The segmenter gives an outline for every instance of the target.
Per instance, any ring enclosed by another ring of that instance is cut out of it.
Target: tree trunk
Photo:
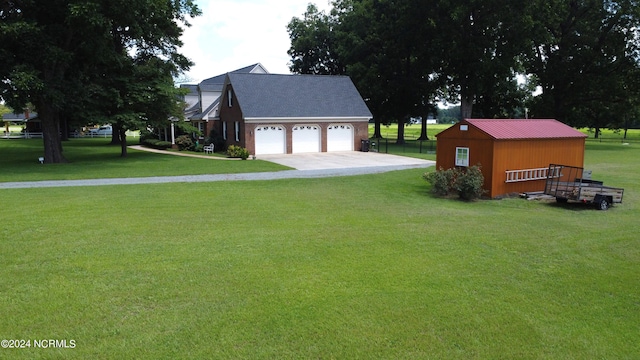
[[[382,138],[381,131],[381,123],[379,118],[375,118],[374,121],[374,131],[373,138],[379,139]]]
[[[468,119],[472,117],[473,97],[472,95],[466,94],[462,93],[464,94],[461,94],[461,111],[462,119]]]
[[[120,128],[121,128],[118,123],[112,125],[112,135],[110,144],[113,145],[121,145],[120,132]]]
[[[59,112],[51,106],[43,102],[36,105],[38,111],[38,115],[41,120],[43,136],[44,152],[44,162],[48,164],[55,163],[66,163],[67,161],[62,153],[62,144],[60,134],[60,129]]]
[[[595,134],[594,138],[597,139],[599,138],[600,132],[600,127],[595,127]]]
[[[118,132],[120,140],[121,150],[121,157],[127,157],[127,147],[126,130],[121,127],[119,127],[117,132]]]
[[[68,141],[69,139],[69,134],[68,121],[65,116],[65,118],[60,121],[61,130],[60,135],[61,133],[61,141]]]
[[[421,127],[421,134],[418,140],[429,140],[427,133],[427,124],[428,114],[422,118]]]
[[[404,118],[398,120],[398,126],[397,139],[396,144],[400,145],[405,144],[405,137],[404,139],[405,128],[406,118]]]

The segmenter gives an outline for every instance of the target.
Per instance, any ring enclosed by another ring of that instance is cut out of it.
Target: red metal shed
[[[493,198],[515,193],[543,190],[548,166],[552,163],[583,167],[586,135],[554,119],[465,119],[437,135],[437,154],[436,165],[437,169],[480,165],[484,178],[484,188],[489,196]]]

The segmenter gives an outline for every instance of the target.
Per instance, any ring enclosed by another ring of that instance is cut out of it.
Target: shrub
[[[458,196],[462,199],[467,200],[473,200],[481,197],[484,192],[483,187],[484,179],[479,165],[463,168],[439,169],[432,173],[424,173],[423,178],[432,184],[432,192],[440,196],[445,196],[449,195],[453,192],[457,192]]]
[[[473,200],[481,197],[485,191],[483,189],[484,178],[480,169],[480,166],[472,166],[463,170],[459,170],[454,183],[454,187],[461,199],[468,200]]]
[[[429,173],[425,173],[422,177],[426,180],[432,185],[432,192],[440,196],[447,196],[451,192],[453,184],[454,178],[454,169],[445,169],[441,168],[435,172]]]
[[[175,141],[176,145],[177,145],[179,150],[181,151],[186,150],[190,151],[195,150],[195,144],[193,140],[190,135],[182,135],[178,137],[177,137]]]
[[[240,158],[244,160],[245,160],[249,157],[249,153],[247,149],[239,146],[234,145],[230,145],[227,150],[227,154],[229,157],[236,158]]]
[[[171,147],[172,146],[171,142],[165,141],[160,140],[151,138],[152,139],[146,139],[143,141],[143,145],[148,147],[157,149],[164,150]]]

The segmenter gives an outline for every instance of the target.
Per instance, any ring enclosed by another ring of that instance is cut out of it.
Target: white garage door
[[[330,125],[327,130],[327,151],[353,151],[354,139],[354,127],[350,124],[337,124],[333,125]]]
[[[296,153],[321,152],[320,137],[320,127],[316,125],[297,125],[293,127],[292,136],[292,152]]]
[[[255,128],[255,151],[256,155],[273,154],[284,154],[286,151],[285,130],[283,126],[279,125],[262,125]]]

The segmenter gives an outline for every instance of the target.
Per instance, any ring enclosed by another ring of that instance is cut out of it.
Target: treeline
[[[377,123],[405,122],[407,118],[434,114],[438,102],[460,103],[461,117],[502,118],[555,118],[570,125],[598,129],[602,127],[623,128],[637,119],[640,106],[640,87],[639,44],[640,14],[637,2],[632,0],[482,0],[335,0],[331,11],[326,14],[311,3],[301,18],[294,17],[287,26],[290,37],[290,70],[295,73],[318,74],[345,74],[351,76],[373,113]]]

